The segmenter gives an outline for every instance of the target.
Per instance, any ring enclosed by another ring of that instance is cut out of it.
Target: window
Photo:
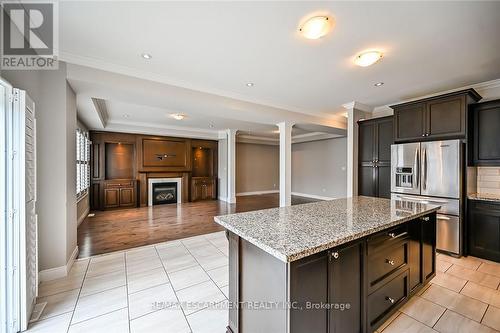
[[[76,137],[76,149],[77,155],[76,166],[76,188],[77,198],[79,198],[86,194],[88,189],[90,186],[90,142],[88,134],[89,133],[77,128]]]

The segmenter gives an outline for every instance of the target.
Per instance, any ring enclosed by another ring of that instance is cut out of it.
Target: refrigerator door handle
[[[428,167],[427,162],[428,164],[427,157],[427,151],[424,147],[423,152],[423,175],[422,186],[423,190],[426,190],[427,188],[427,171]]]
[[[416,179],[414,188],[419,188],[420,186],[420,153],[419,148],[417,148],[415,154],[415,159],[414,163]]]

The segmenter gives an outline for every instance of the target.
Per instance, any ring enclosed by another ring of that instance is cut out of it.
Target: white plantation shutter
[[[1,155],[0,162],[0,206],[2,214],[2,222],[0,230],[0,262],[2,266],[0,274],[0,316],[2,325],[0,331],[15,332],[26,330],[27,326],[36,298],[38,290],[37,238],[36,191],[36,124],[34,103],[24,91],[12,87],[0,79],[0,88],[4,93],[0,100],[1,106],[0,123],[1,127],[0,150]]]
[[[23,198],[24,210],[20,215],[21,219],[21,233],[22,239],[21,244],[24,243],[21,247],[21,265],[20,271],[21,277],[26,277],[22,279],[21,294],[21,330],[26,329],[38,292],[37,230],[36,197],[36,130],[35,103],[22,91],[14,88],[14,95],[16,99],[14,108],[19,114],[20,124],[22,132],[20,136],[20,152],[24,151],[24,162],[21,161],[21,166],[24,166],[24,177],[20,176],[22,181],[24,178],[24,195],[20,195]],[[18,108],[16,107],[16,103],[19,103]]]
[[[90,185],[90,142],[88,133],[80,129],[77,129],[76,134],[76,148],[77,152],[76,171],[76,186],[77,196],[79,197],[85,194]]]

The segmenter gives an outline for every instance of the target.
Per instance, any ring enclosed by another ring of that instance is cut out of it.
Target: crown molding
[[[391,109],[390,114],[392,114],[392,108],[390,108],[390,105],[401,104],[418,100],[437,96],[441,95],[471,88],[475,90],[483,97],[480,101],[485,101],[491,99],[500,98],[500,79],[492,80],[469,85],[464,86],[448,90],[421,96],[409,99],[401,100],[372,108],[374,113],[383,114],[388,114]],[[488,94],[488,91],[498,89],[498,92],[491,95]]]
[[[351,101],[353,102],[346,103],[342,105],[342,107],[348,110],[355,109],[361,111],[370,113],[373,111],[373,107],[366,105],[356,101]]]

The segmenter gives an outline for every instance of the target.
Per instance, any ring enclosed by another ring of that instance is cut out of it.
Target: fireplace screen
[[[177,203],[177,183],[154,183],[152,190],[153,201],[153,205]]]

